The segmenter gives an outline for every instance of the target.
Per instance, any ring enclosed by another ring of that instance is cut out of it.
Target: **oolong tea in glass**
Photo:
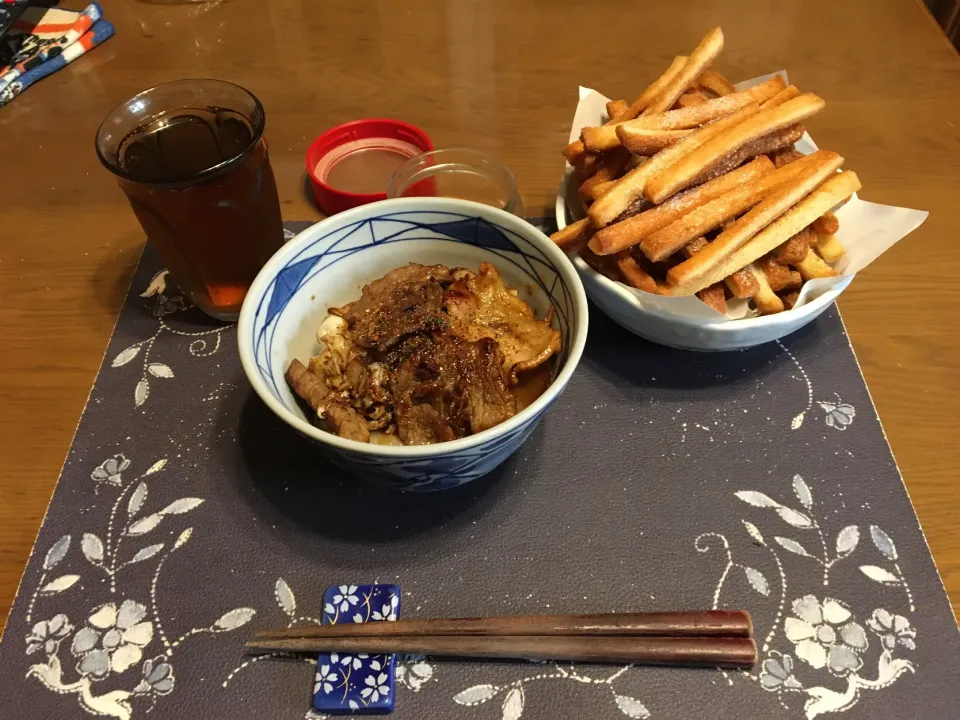
[[[116,176],[148,238],[181,289],[195,305],[216,319],[236,320],[247,291],[260,268],[283,243],[283,228],[275,181],[262,135],[265,123],[264,108],[252,93],[234,84],[216,80],[202,79],[170,82],[145,91],[116,107],[101,124],[95,140],[100,161]]]

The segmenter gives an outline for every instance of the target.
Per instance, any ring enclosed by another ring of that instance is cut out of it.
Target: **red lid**
[[[322,133],[309,147],[306,157],[306,164],[316,202],[325,213],[332,214],[360,205],[385,199],[387,181],[391,173],[410,158],[422,152],[433,150],[433,145],[427,135],[417,127],[399,121],[387,119],[363,119],[342,124]]]

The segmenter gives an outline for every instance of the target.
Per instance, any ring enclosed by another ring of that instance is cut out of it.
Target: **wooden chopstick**
[[[255,652],[270,652],[277,651],[303,653],[331,652],[346,653],[398,654],[568,661],[599,663],[624,663],[716,667],[750,667],[757,662],[757,648],[752,638],[736,637],[669,637],[567,636],[420,636],[390,637],[282,638],[255,640],[247,643],[248,650]]]
[[[350,623],[258,631],[255,636],[260,639],[370,637],[439,636],[659,636],[682,637],[751,637],[752,623],[749,613],[742,611],[713,611],[619,613],[584,615],[546,615],[443,619],[407,620],[392,622]]]

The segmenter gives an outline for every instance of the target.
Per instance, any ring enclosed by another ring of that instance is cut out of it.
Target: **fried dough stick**
[[[666,290],[673,295],[689,295],[722,279],[737,269],[751,263],[772,250],[803,229],[822,214],[846,199],[862,187],[855,172],[846,171],[839,174],[835,173],[807,196],[733,252],[722,256],[720,262],[712,264],[706,272],[694,273],[696,279],[685,284],[675,283],[676,270],[689,263],[696,263],[705,254],[710,251],[719,238],[695,256],[668,271],[668,280],[673,284]],[[812,264],[806,268],[811,277],[820,267]]]
[[[643,111],[642,115],[649,115],[663,112],[671,108],[680,96],[690,88],[696,79],[714,60],[723,48],[724,40],[723,32],[719,27],[715,27],[706,34],[688,58],[680,72],[671,80]]]
[[[683,67],[687,60],[685,56],[678,56],[661,76],[650,85],[629,107],[623,114],[617,117],[610,117],[606,124],[608,126],[612,125],[619,121],[629,120],[637,117],[662,90],[669,82],[673,80]],[[571,165],[576,164],[586,151],[583,141],[579,139],[564,147],[561,152]]]
[[[667,226],[651,234],[640,243],[641,250],[652,261],[664,260],[693,239],[703,235],[752,207],[781,186],[801,178],[815,166],[816,158],[809,161],[800,161],[769,172],[736,187],[679,218]],[[805,250],[798,259],[805,255]]]
[[[715,198],[774,169],[768,158],[761,156],[744,166],[677,195],[665,203],[606,227],[596,233],[589,244],[594,252],[603,255],[615,253],[639,243],[650,234],[674,221]]]
[[[764,200],[723,231],[705,250],[693,258],[671,268],[668,274],[668,281],[675,286],[686,286],[715,271],[734,253],[764,228],[786,213],[836,171],[843,164],[843,158],[836,153],[828,151],[819,151],[781,169],[786,169],[802,162],[808,163],[808,171],[794,182],[779,190]],[[765,254],[760,254],[732,268],[724,276]],[[789,236],[780,241],[788,240]]]
[[[644,195],[644,188],[649,178],[655,176],[726,130],[744,121],[751,116],[760,112],[759,107],[755,104],[744,107],[728,116],[717,119],[699,128],[675,144],[659,152],[648,161],[627,173],[605,194],[590,207],[589,214],[594,225],[599,229],[613,222],[630,204]]]
[[[800,122],[821,110],[825,105],[824,101],[815,95],[807,93],[776,107],[762,110],[738,122],[724,127],[723,131],[714,135],[691,151],[680,156],[667,168],[658,167],[655,175],[649,176],[642,193],[652,202],[659,204],[677,192],[691,185],[700,173],[727,154],[756,139],[775,131]]]

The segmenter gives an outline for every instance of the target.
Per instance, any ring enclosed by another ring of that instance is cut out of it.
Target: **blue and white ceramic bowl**
[[[429,491],[457,487],[494,469],[524,442],[565,387],[579,362],[587,335],[588,311],[583,285],[569,260],[542,232],[518,217],[485,205],[449,198],[400,198],[358,207],[317,223],[286,243],[267,263],[254,281],[243,305],[237,332],[242,366],[255,391],[281,420],[318,443],[332,461],[358,477],[405,490]],[[552,303],[562,339],[562,351],[553,383],[534,403],[504,423],[470,437],[434,445],[397,447],[373,445],[344,439],[316,428],[307,418],[284,379],[284,371],[294,357],[304,361],[317,352],[316,331],[330,306],[341,306],[359,297],[362,286],[395,268],[411,262],[477,268],[482,261],[496,265],[507,285],[516,288],[540,317]]]

